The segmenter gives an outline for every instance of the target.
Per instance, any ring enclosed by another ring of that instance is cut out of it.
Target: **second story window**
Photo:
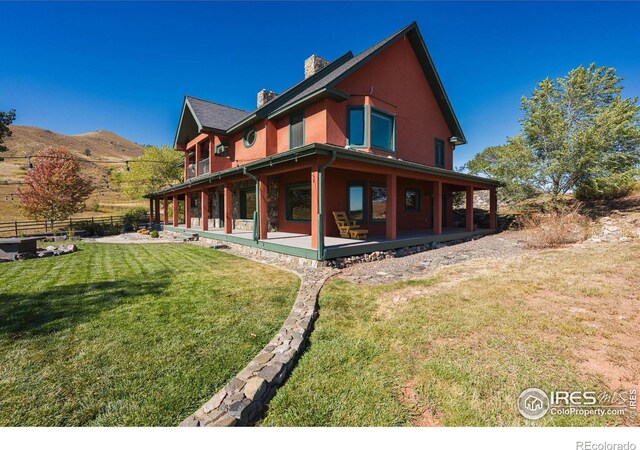
[[[363,106],[348,107],[348,126],[347,131],[348,133],[347,137],[350,146],[365,146],[365,110]]]
[[[395,150],[395,117],[377,110],[371,109],[370,125],[371,147],[374,148],[391,152]]]
[[[290,133],[290,149],[292,149],[304,145],[304,112],[302,111],[293,115],[289,117]]]
[[[435,166],[438,167],[444,168],[445,166],[445,145],[443,140],[435,138]]]

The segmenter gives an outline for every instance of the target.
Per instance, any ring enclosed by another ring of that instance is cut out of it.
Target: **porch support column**
[[[445,217],[444,226],[447,227],[447,226],[452,227],[454,224],[454,213],[453,196],[453,192],[450,190],[446,190],[445,193]]]
[[[178,196],[174,194],[172,201],[172,208],[173,212],[172,221],[174,227],[178,227],[178,220],[179,208],[178,201],[179,203]]]
[[[157,198],[155,199],[154,200],[154,222],[158,224],[160,223],[160,200],[161,199]]]
[[[163,223],[164,225],[168,225],[168,199],[165,195],[165,197],[163,197]]]
[[[209,195],[207,189],[203,188],[201,192],[201,227],[202,231],[208,231],[209,211]]]
[[[215,143],[215,139],[213,134],[211,134],[210,133],[208,142],[209,148],[209,173],[214,173],[214,157]]]
[[[474,188],[469,185],[466,189],[466,227],[467,231],[474,231],[474,215],[473,211],[474,205]]]
[[[224,232],[231,235],[233,227],[232,195],[232,185],[228,183],[224,185]]]
[[[434,234],[438,235],[442,234],[442,194],[443,190],[441,181],[435,181],[433,184],[433,199],[434,197],[433,206],[433,230]]]
[[[311,168],[311,249],[318,249],[318,224],[319,202],[319,174],[318,167],[316,166]]]
[[[202,144],[198,143],[195,146],[195,176],[196,176],[200,175],[199,170],[199,163],[201,155],[201,145]]]
[[[149,201],[149,223],[151,224],[153,221],[154,214],[153,207],[153,202],[154,204],[153,198],[150,198]]]
[[[395,174],[387,174],[386,179],[386,240],[395,240],[397,237],[397,178]]]
[[[490,189],[490,200],[489,223],[489,229],[497,229],[497,192],[495,187]]]
[[[184,207],[185,213],[184,212],[185,222],[185,228],[191,228],[191,198],[190,193],[185,193]]]
[[[259,228],[259,240],[267,239],[268,227],[268,193],[267,176],[259,176],[259,216],[258,220]]]

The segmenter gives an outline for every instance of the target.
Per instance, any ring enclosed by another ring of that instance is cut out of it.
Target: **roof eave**
[[[322,88],[302,98],[297,101],[277,110],[274,111],[266,117],[269,119],[277,119],[285,115],[309,104],[325,98],[330,98],[341,102],[350,98],[349,94],[333,88]]]
[[[173,144],[174,149],[178,150],[178,138],[184,117],[185,112],[188,107],[200,131],[203,127],[188,100],[188,96],[184,96],[184,100],[179,122],[174,139],[174,146]]]
[[[412,162],[399,160],[361,151],[349,150],[342,147],[326,144],[314,143],[283,152],[242,165],[211,174],[202,175],[146,196],[151,197],[179,190],[215,180],[243,173],[244,169],[254,170],[270,166],[275,162],[280,163],[318,154],[328,156],[335,152],[342,158],[369,162],[375,164],[404,169],[408,169],[435,176],[443,176],[459,180],[498,186],[503,186],[502,182],[489,178],[485,178]]]
[[[450,114],[450,121],[452,122],[453,128],[452,133],[464,141],[460,145],[465,145],[467,141],[445,89],[440,77],[434,64],[418,26],[414,21],[413,27],[407,31],[410,41],[414,47],[414,52],[416,46],[423,51],[427,61],[428,67],[432,72],[440,94],[442,95],[442,101],[445,103],[443,112],[445,115]],[[427,70],[424,75],[429,79]],[[410,32],[415,31],[415,35]],[[425,70],[424,65],[422,70]]]
[[[249,116],[231,127],[225,131],[225,134],[232,134],[240,130],[245,127],[250,125],[258,121],[262,117],[260,117],[255,113]]]

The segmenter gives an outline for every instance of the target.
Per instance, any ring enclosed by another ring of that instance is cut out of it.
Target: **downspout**
[[[256,243],[259,239],[259,224],[258,224],[260,209],[260,203],[259,182],[258,178],[251,174],[247,170],[245,166],[243,169],[243,174],[249,178],[255,181],[255,199],[256,203],[254,212],[253,217],[253,239]]]
[[[319,194],[318,199],[319,203],[318,212],[317,230],[318,234],[318,255],[320,260],[325,260],[324,235],[323,217],[324,215],[324,172],[327,167],[334,162],[337,156],[337,152],[332,149],[332,155],[329,161],[318,168],[318,186]]]

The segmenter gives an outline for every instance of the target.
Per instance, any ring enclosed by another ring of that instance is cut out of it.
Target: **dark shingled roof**
[[[261,118],[277,116],[285,113],[290,109],[316,95],[332,95],[336,98],[347,98],[348,94],[337,91],[335,87],[340,81],[355,71],[402,36],[407,36],[420,62],[424,72],[449,127],[454,135],[465,141],[463,133],[430,57],[416,23],[414,22],[356,56],[349,52],[334,61],[310,77],[298,83],[280,94],[275,98],[256,110],[249,112],[219,104],[191,97],[186,98],[202,127],[227,132],[237,127],[246,125]]]
[[[200,123],[202,127],[207,128],[221,130],[226,130],[247,116],[248,112],[243,110],[204,100],[189,96],[185,97],[191,107],[197,119]]]

